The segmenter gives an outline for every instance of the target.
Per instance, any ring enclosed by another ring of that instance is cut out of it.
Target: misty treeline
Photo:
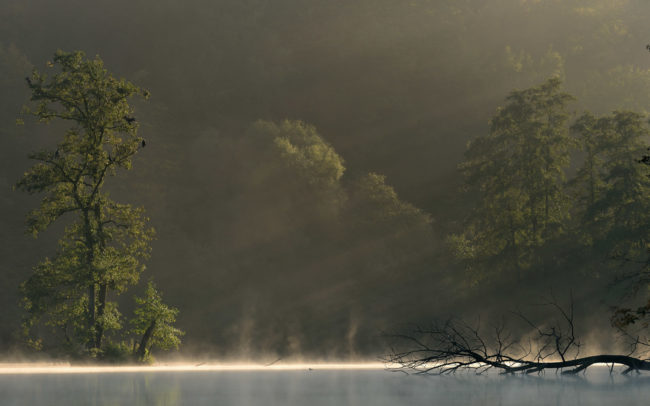
[[[568,105],[574,98],[561,90],[559,79],[553,78],[539,86],[511,93],[491,121],[489,133],[472,141],[459,167],[465,178],[466,191],[476,199],[476,204],[464,221],[462,232],[448,237],[452,248],[474,277],[475,283],[494,274],[509,272],[513,279],[521,280],[523,272],[544,273],[545,269],[561,268],[584,274],[603,267],[599,265],[606,258],[617,265],[610,271],[631,284],[630,289],[643,289],[650,269],[648,239],[650,231],[650,172],[642,160],[648,148],[650,135],[646,116],[636,112],[619,110],[599,116],[586,112],[569,121]]]
[[[511,297],[511,291],[523,290],[553,273],[552,278],[572,291],[579,277],[584,284],[594,272],[604,272],[599,277],[610,281],[610,286],[629,298],[640,292],[641,300],[646,299],[650,266],[650,172],[647,155],[650,143],[650,131],[647,118],[636,112],[619,110],[608,115],[596,116],[589,112],[583,113],[570,122],[567,106],[574,98],[561,90],[561,80],[552,78],[539,86],[512,92],[491,120],[489,133],[472,141],[459,168],[464,175],[466,191],[477,201],[463,222],[463,232],[450,235],[448,241],[456,257],[463,263],[469,283],[481,284],[507,278],[514,282],[502,293]],[[448,317],[446,322],[435,321],[393,336],[395,343],[386,360],[390,364],[419,373],[447,374],[468,370],[482,373],[493,368],[505,373],[538,373],[548,369],[574,375],[597,363],[624,366],[623,374],[649,369],[647,325],[650,302],[635,309],[619,306],[609,316],[613,326],[619,329],[628,348],[613,355],[608,352],[597,354],[577,335],[573,301],[566,310],[554,298],[549,307],[558,315],[547,315],[539,325],[520,312],[525,334],[511,328],[504,322],[482,324],[480,315],[469,321]]]
[[[14,127],[15,117],[29,97],[23,78],[60,48],[100,55],[111,72],[151,91],[148,103],[134,102],[140,133],[147,141],[146,151],[133,157],[134,170],[106,186],[113,199],[145,207],[157,234],[143,279],[154,276],[167,301],[180,309],[178,327],[186,331],[184,351],[234,357],[295,355],[336,357],[377,355],[382,345],[377,333],[403,322],[419,322],[451,314],[499,313],[553,291],[559,295],[572,287],[581,326],[609,329],[610,306],[635,310],[643,296],[623,296],[639,283],[610,285],[615,278],[642,275],[644,205],[640,147],[647,142],[645,118],[650,101],[646,26],[650,4],[644,1],[415,1],[369,0],[316,2],[243,0],[166,2],[97,1],[89,4],[28,0],[0,5],[0,186],[1,239],[0,304],[6,311],[0,313],[0,343],[7,349],[16,345],[20,317],[18,285],[28,278],[39,258],[53,257],[62,228],[44,232],[37,241],[24,237],[24,214],[39,201],[10,189],[30,165],[25,158],[31,150],[53,147],[47,133],[58,125]],[[130,314],[134,307],[129,298],[119,305],[123,314]],[[146,287],[142,284],[134,289],[141,298]]]

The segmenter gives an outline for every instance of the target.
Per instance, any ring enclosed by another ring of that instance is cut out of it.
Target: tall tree
[[[623,330],[631,329],[633,324],[641,325],[640,329],[647,330],[648,324],[647,320],[650,315],[650,299],[648,299],[644,305],[634,309],[622,307],[618,307],[612,318],[612,323],[617,327]],[[639,283],[637,287],[646,287],[650,281],[650,239],[648,234],[643,242],[645,245],[645,259],[638,274],[641,276],[638,279]],[[644,155],[638,162],[644,165],[650,166],[650,155]],[[646,176],[650,179],[650,173],[646,172]],[[643,250],[643,244],[641,244],[641,250]],[[646,150],[650,151],[650,147]]]
[[[587,151],[587,156],[577,178],[585,190],[588,197],[579,209],[581,220],[580,227],[587,231],[589,238],[586,240],[600,252],[605,252],[611,257],[637,261],[646,255],[647,244],[650,240],[650,182],[647,165],[639,165],[639,159],[647,148],[647,142],[650,132],[643,116],[637,113],[626,111],[617,111],[612,114],[598,118],[585,114],[579,119],[574,127],[583,146]]]
[[[460,170],[465,176],[467,188],[477,200],[475,208],[467,220],[464,232],[450,238],[457,255],[467,260],[475,270],[481,263],[491,268],[508,269],[518,272],[530,266],[534,259],[534,248],[540,246],[547,240],[563,233],[564,223],[568,216],[568,200],[563,190],[565,177],[564,170],[569,164],[569,155],[572,144],[566,123],[568,118],[566,107],[573,97],[561,91],[561,81],[556,78],[551,78],[541,85],[524,90],[512,92],[507,98],[507,103],[491,120],[489,134],[478,138],[469,144]]]
[[[594,205],[604,186],[603,173],[603,157],[606,147],[606,141],[609,136],[608,134],[611,130],[611,121],[607,118],[599,118],[590,113],[585,113],[579,117],[571,127],[572,134],[575,134],[578,146],[585,154],[583,162],[576,174],[571,180],[571,184],[575,190],[575,194],[577,198],[578,206],[588,207]]]
[[[24,108],[26,113],[45,123],[54,120],[71,124],[55,147],[34,152],[29,157],[38,162],[24,174],[17,187],[27,192],[45,194],[39,207],[29,213],[27,225],[35,237],[56,221],[65,218],[66,227],[56,255],[51,259],[47,258],[36,267],[33,274],[21,287],[27,312],[25,327],[27,333],[40,322],[53,327],[61,333],[69,345],[80,343],[89,349],[100,349],[107,330],[120,328],[120,318],[116,303],[109,301],[111,292],[118,294],[137,282],[144,267],[141,262],[149,255],[153,229],[149,228],[143,209],[112,201],[104,187],[107,179],[119,169],[131,170],[132,158],[146,143],[137,134],[138,125],[128,100],[136,94],[148,99],[148,92],[123,79],[117,79],[105,69],[101,58],[86,59],[84,53],[56,51],[52,62],[48,62],[48,69],[53,71],[52,76],[36,71],[26,80],[31,93],[32,106]]]

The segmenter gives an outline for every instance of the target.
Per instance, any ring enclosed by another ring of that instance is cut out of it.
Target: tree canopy
[[[33,72],[26,80],[31,93],[32,105],[23,111],[44,124],[54,120],[70,124],[61,138],[56,131],[50,131],[57,139],[55,147],[34,152],[28,157],[36,162],[16,185],[20,190],[44,195],[39,207],[30,212],[27,219],[28,229],[35,237],[59,220],[66,226],[54,258],[47,258],[34,268],[34,273],[21,285],[27,315],[24,325],[26,335],[36,337],[31,341],[39,346],[44,334],[37,327],[42,324],[53,328],[55,337],[73,351],[80,345],[95,352],[101,351],[106,334],[122,328],[122,317],[111,295],[118,295],[137,283],[144,268],[143,261],[150,256],[150,242],[154,235],[143,209],[113,201],[104,187],[107,180],[119,170],[131,170],[133,157],[146,143],[137,133],[138,124],[128,99],[136,95],[148,98],[148,92],[123,79],[117,79],[105,69],[99,56],[89,61],[82,52],[56,51],[52,62],[48,62],[48,73]]]
[[[506,106],[499,109],[491,121],[489,134],[475,139],[469,145],[460,168],[465,177],[467,187],[477,198],[477,204],[467,220],[465,232],[451,237],[450,241],[459,255],[476,265],[487,259],[490,267],[518,272],[529,267],[534,260],[535,248],[540,246],[547,240],[564,232],[569,214],[567,197],[563,186],[572,144],[566,124],[568,118],[567,105],[573,98],[561,90],[560,79],[553,78],[540,85],[526,90],[514,91],[508,96]]]
[[[181,342],[180,338],[184,333],[173,325],[176,320],[178,309],[168,307],[162,300],[162,295],[158,291],[154,283],[151,280],[147,285],[143,297],[135,297],[135,301],[137,306],[134,312],[135,317],[131,321],[132,328],[131,333],[138,337],[142,337],[136,348],[135,354],[139,360],[144,361],[149,357],[151,348],[155,346],[164,350],[178,348]]]

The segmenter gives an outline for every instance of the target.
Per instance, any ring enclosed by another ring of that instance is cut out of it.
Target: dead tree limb
[[[392,349],[384,359],[388,369],[413,372],[419,374],[435,374],[442,375],[451,374],[461,371],[473,371],[480,374],[490,370],[496,370],[506,374],[522,373],[526,374],[537,373],[547,370],[561,371],[562,374],[575,374],[585,370],[595,364],[611,364],[625,367],[623,374],[635,371],[650,371],[650,359],[635,357],[633,353],[625,355],[613,354],[603,354],[579,357],[580,343],[575,334],[573,309],[566,311],[552,302],[552,305],[562,316],[555,324],[539,327],[521,314],[518,315],[533,329],[533,336],[526,338],[512,338],[503,324],[491,328],[487,334],[480,321],[471,325],[461,320],[449,320],[443,323],[434,323],[428,328],[416,328],[411,333],[391,335]]]

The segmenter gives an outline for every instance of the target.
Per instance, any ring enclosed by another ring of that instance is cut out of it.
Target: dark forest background
[[[134,170],[111,180],[109,187],[117,200],[144,206],[158,235],[144,276],[154,275],[168,302],[179,308],[178,326],[185,331],[183,354],[238,358],[249,357],[368,358],[382,353],[381,333],[437,317],[495,315],[533,305],[552,295],[565,302],[572,293],[581,325],[594,347],[615,345],[609,322],[612,307],[645,299],[615,280],[623,273],[642,267],[565,233],[543,245],[519,278],[507,271],[479,272],[455,255],[449,236],[462,234],[468,215],[475,210],[477,195],[467,191],[459,166],[469,141],[488,134],[490,121],[512,90],[529,88],[555,76],[575,99],[569,106],[568,126],[586,111],[599,115],[629,109],[645,115],[650,107],[650,56],[647,52],[649,3],[641,0],[455,1],[338,0],[92,1],[3,0],[0,9],[0,348],[14,350],[21,316],[18,287],[39,260],[54,253],[62,226],[35,240],[25,234],[24,216],[39,200],[11,188],[29,166],[28,152],[54,143],[60,125],[16,127],[15,120],[29,96],[24,80],[34,66],[41,69],[57,49],[101,56],[109,70],[151,91],[151,101],[136,104],[136,116],[148,147],[135,157]],[[577,174],[586,153],[575,148],[567,172],[569,182]],[[282,136],[303,149],[276,141]]]

